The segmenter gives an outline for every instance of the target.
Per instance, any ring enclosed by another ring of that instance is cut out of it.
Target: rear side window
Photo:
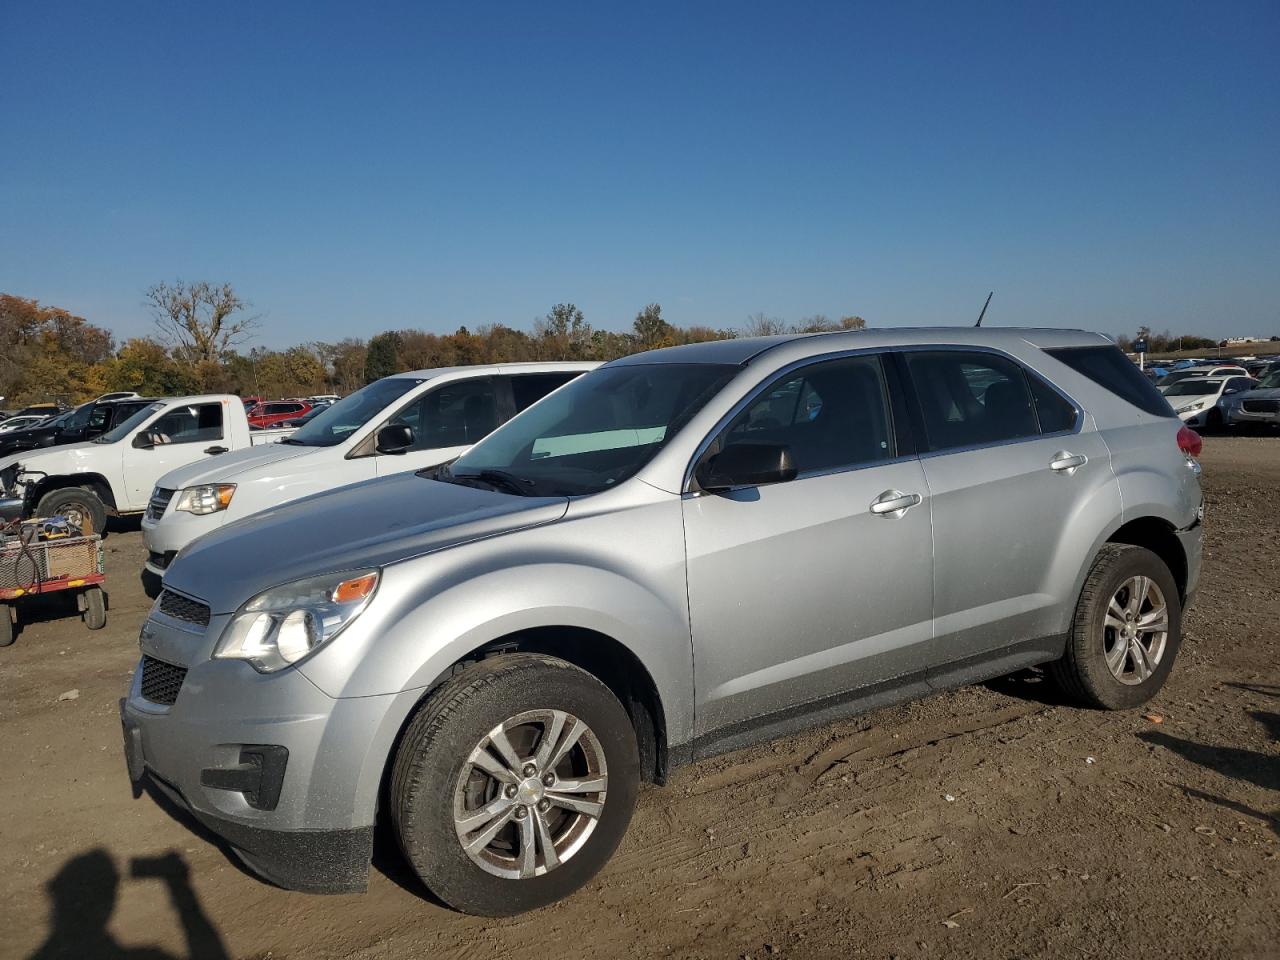
[[[509,378],[512,390],[515,413],[521,412],[554,390],[579,376],[578,372],[565,372],[561,373],[543,373],[514,375]]]
[[[1149,382],[1132,362],[1115,346],[1046,349],[1045,353],[1147,413],[1162,417],[1174,417],[1174,412],[1162,394]]]
[[[1052,433],[1070,430],[1074,428],[1078,415],[1077,408],[1037,376],[1028,371],[1027,376],[1040,427],[1042,433]]]
[[[917,395],[924,424],[928,448],[932,451],[977,446],[1035,436],[1041,433],[1026,376],[1019,365],[1005,358],[989,354],[958,351],[909,352],[904,355]]]

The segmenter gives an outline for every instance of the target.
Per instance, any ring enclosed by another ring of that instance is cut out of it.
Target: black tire
[[[1206,417],[1206,428],[1216,432],[1221,432],[1224,428],[1224,420],[1221,411],[1215,407],[1209,411]]]
[[[1153,552],[1138,546],[1107,543],[1099,552],[1087,577],[1079,598],[1063,657],[1049,666],[1049,674],[1066,694],[1086,705],[1109,710],[1131,709],[1145,703],[1160,690],[1170,673],[1181,643],[1181,602],[1176,582],[1163,560]],[[1106,661],[1107,641],[1104,624],[1110,602],[1125,583],[1135,576],[1145,576],[1154,581],[1166,603],[1168,624],[1164,648],[1154,669],[1145,679],[1134,683],[1123,683],[1113,674]]]
[[[10,604],[0,604],[0,647],[6,647],[11,645],[15,642],[16,632],[13,614]]]
[[[103,502],[92,490],[82,487],[65,487],[53,491],[42,497],[36,508],[36,515],[41,517],[64,516],[76,523],[85,535],[97,533],[105,536],[106,530],[107,511]]]
[[[514,653],[484,660],[462,669],[423,702],[405,732],[395,758],[390,787],[391,816],[403,852],[420,879],[440,899],[461,912],[487,916],[509,916],[559,901],[586,883],[606,864],[624,835],[633,812],[640,780],[637,741],[628,714],[610,690],[592,675],[564,661],[543,655]],[[497,726],[526,711],[561,710],[584,722],[598,741],[607,764],[607,789],[603,811],[580,848],[556,867],[529,879],[509,879],[487,872],[464,850],[454,825],[454,797],[471,752]]]
[[[105,627],[107,620],[105,597],[104,593],[100,587],[94,586],[84,590],[84,624],[91,630],[97,630]]]

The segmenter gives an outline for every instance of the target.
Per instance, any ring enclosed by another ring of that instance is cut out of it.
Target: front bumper
[[[25,505],[25,500],[20,497],[5,497],[0,499],[0,524],[11,522],[21,518],[23,514]]]
[[[1234,425],[1254,425],[1273,426],[1280,425],[1280,410],[1272,411],[1248,411],[1239,406],[1228,408],[1227,415],[1228,422]]]
[[[250,867],[265,878],[286,888],[325,893],[359,891],[366,888],[378,792],[383,770],[398,731],[416,701],[416,693],[334,700],[294,668],[265,676],[243,661],[208,659],[211,648],[227,618],[214,616],[206,636],[180,627],[153,613],[143,629],[143,653],[178,669],[189,663],[168,705],[145,698],[141,663],[120,710],[131,780],[149,781],[206,827],[227,841]],[[268,810],[260,797],[237,788],[237,773],[245,768],[245,750],[265,745],[287,755]]]
[[[180,550],[198,537],[221,527],[226,520],[226,511],[201,516],[184,512],[174,511],[171,505],[158,521],[144,515],[141,526],[148,557],[144,564],[147,570],[162,578],[168,565]]]

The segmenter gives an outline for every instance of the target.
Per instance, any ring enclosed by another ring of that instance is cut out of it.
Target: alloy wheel
[[[1167,646],[1169,623],[1168,606],[1159,585],[1149,577],[1138,575],[1126,579],[1114,593],[1108,604],[1103,625],[1105,659],[1109,670],[1118,681],[1127,685],[1138,685],[1147,680],[1157,669]]]
[[[606,802],[608,774],[604,751],[598,739],[584,721],[561,710],[524,711],[493,728],[470,753],[453,789],[455,834],[470,859],[488,873],[508,879],[528,879],[557,869],[579,852],[598,824]]]

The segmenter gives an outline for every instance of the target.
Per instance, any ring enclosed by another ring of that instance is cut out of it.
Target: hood
[[[1232,398],[1240,400],[1271,399],[1280,399],[1280,388],[1263,388],[1248,391]]]
[[[309,576],[349,569],[380,566],[472,540],[551,522],[565,515],[567,498],[527,498],[431,480],[407,472],[329,491],[250,516],[196,539],[182,550],[165,573],[164,584],[210,603],[214,613],[230,613],[266,588]]]
[[[51,446],[44,446],[18,451],[0,458],[0,471],[13,464],[20,463],[32,469],[52,474],[61,473],[82,472],[80,465],[98,456],[104,448],[111,449],[111,445],[97,444],[91,441],[81,441],[73,443]]]
[[[0,455],[4,455],[21,447],[46,446],[61,432],[61,428],[36,425],[24,429],[11,431],[0,434]]]
[[[178,468],[161,477],[156,485],[170,489],[181,489],[203,483],[231,481],[251,469],[276,463],[312,453],[323,448],[269,443],[207,458]]]

